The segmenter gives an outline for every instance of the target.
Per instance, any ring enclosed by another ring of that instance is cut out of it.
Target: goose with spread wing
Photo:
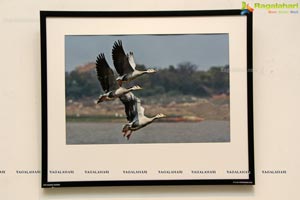
[[[121,87],[118,85],[113,71],[109,66],[107,62],[103,53],[100,53],[97,58],[96,62],[96,66],[97,76],[99,81],[102,88],[105,93],[99,96],[99,98],[97,102],[97,104],[104,101],[108,101],[113,100],[129,92],[136,90],[140,90],[142,88],[139,86],[134,86],[130,88],[126,89],[128,88]]]
[[[154,69],[150,69],[142,71],[136,69],[136,64],[134,60],[133,52],[130,52],[130,53],[126,55],[121,40],[119,40],[114,43],[112,51],[112,55],[113,61],[115,68],[119,75],[117,79],[119,85],[122,85],[122,82],[130,81],[144,74],[147,74],[154,73],[157,71]]]
[[[125,107],[125,112],[127,117],[128,123],[124,125],[122,129],[123,135],[125,137],[127,137],[128,141],[133,131],[136,131],[150,124],[155,120],[161,118],[166,117],[166,115],[162,114],[158,114],[155,116],[150,118],[145,116],[144,113],[144,109],[141,105],[141,101],[140,99],[136,97],[130,92],[121,96],[120,99],[124,105]]]

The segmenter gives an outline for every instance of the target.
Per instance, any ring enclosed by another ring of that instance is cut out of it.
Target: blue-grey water
[[[121,132],[123,124],[121,123],[99,122],[100,123],[92,122],[67,122],[66,131],[66,137],[67,144],[122,144],[145,143],[198,143],[221,142],[230,142],[230,132],[229,121],[205,121],[201,122],[188,122],[166,123],[158,123],[160,122],[153,123],[137,131],[133,132],[129,140],[123,137],[122,132]]]

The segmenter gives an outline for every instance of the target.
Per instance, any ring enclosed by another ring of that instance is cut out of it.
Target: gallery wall
[[[143,199],[236,199],[249,200],[280,199],[299,199],[298,189],[300,185],[298,181],[300,177],[299,169],[300,165],[299,129],[300,94],[299,90],[300,80],[300,29],[299,25],[300,13],[272,13],[264,9],[255,9],[253,14],[254,88],[254,115],[256,186],[161,186],[69,188],[41,189],[40,165],[41,159],[41,84],[39,10],[91,10],[95,11],[124,10],[202,10],[225,9],[240,9],[243,1],[223,0],[212,1],[156,0],[149,1],[127,0],[104,0],[100,1],[90,0],[58,1],[60,0],[34,1],[1,0],[0,5],[0,25],[1,29],[0,46],[1,57],[0,90],[1,103],[0,110],[0,199],[28,199],[32,200],[43,199],[130,199],[134,198]],[[256,3],[300,3],[299,1],[267,1],[246,1],[252,5]],[[265,172],[277,170],[284,172],[277,174]],[[35,171],[36,173],[28,174],[23,171]]]

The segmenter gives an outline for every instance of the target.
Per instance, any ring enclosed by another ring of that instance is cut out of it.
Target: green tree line
[[[208,97],[215,94],[225,93],[229,93],[229,74],[228,72],[229,66],[223,66],[211,67],[207,70],[198,70],[197,66],[188,62],[182,63],[177,66],[170,66],[167,68],[160,69],[154,74],[141,76],[132,82],[125,85],[127,87],[138,84],[144,89],[138,92],[140,97],[145,97],[162,94],[175,95],[190,95],[200,97]],[[81,71],[76,69],[65,74],[66,79],[66,95],[67,99],[95,98],[99,96],[99,94],[103,92],[96,75],[96,70]],[[144,65],[138,65],[136,69],[145,69]]]

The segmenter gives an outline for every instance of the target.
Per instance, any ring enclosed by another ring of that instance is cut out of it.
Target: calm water
[[[93,122],[89,123],[83,122],[67,122],[67,144],[121,144],[144,143],[185,143],[230,142],[230,134],[229,121],[204,121],[196,123],[192,122],[174,123],[159,123],[157,122],[137,131],[132,133],[130,140],[124,138],[121,131],[123,124],[121,123],[97,123]]]

